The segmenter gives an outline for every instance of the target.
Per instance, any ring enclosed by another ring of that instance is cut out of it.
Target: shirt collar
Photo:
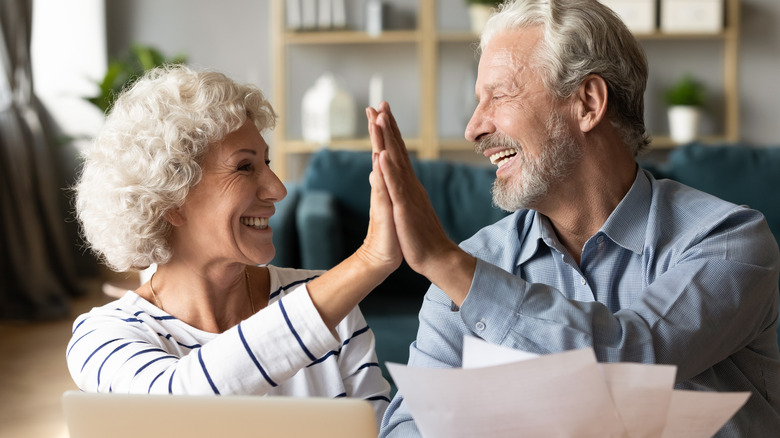
[[[645,236],[650,210],[652,192],[650,179],[642,169],[638,167],[634,183],[628,192],[608,218],[600,230],[613,241],[622,247],[638,254],[642,254],[644,247]]]
[[[600,232],[606,235],[617,244],[626,249],[639,254],[643,252],[651,199],[651,184],[648,176],[638,167],[637,172],[633,185],[615,209],[601,228]],[[522,264],[529,260],[538,250],[541,242],[545,241],[551,248],[558,241],[548,219],[543,215],[532,210],[528,212],[533,215],[527,229],[518,229],[520,242],[524,242],[520,250],[517,262]]]
[[[528,212],[533,215],[528,226],[523,229],[518,229],[518,233],[520,233],[519,242],[524,242],[521,246],[517,262],[518,264],[522,264],[529,260],[538,250],[540,243],[543,239],[543,234],[546,234],[546,229],[542,223],[543,215],[533,210],[529,210]]]

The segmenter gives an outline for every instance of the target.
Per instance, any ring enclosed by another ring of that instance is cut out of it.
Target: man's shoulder
[[[471,237],[460,243],[460,245],[464,250],[474,255],[482,254],[486,252],[503,252],[507,250],[507,242],[515,242],[520,243],[520,236],[524,235],[532,225],[536,213],[532,210],[523,209],[510,214],[496,222],[481,229]]]
[[[651,211],[655,212],[661,221],[676,220],[684,220],[690,225],[698,228],[716,226],[728,218],[732,221],[740,222],[749,221],[760,221],[764,220],[762,212],[751,209],[749,205],[738,205],[713,195],[673,180],[667,179],[653,181],[653,194],[651,202]]]

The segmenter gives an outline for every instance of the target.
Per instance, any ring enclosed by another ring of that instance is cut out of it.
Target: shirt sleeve
[[[390,385],[382,376],[375,350],[375,338],[373,332],[367,324],[359,308],[355,308],[337,328],[342,341],[342,345],[338,360],[347,397],[361,398],[370,402],[375,410],[378,425],[390,401],[389,399]]]
[[[778,274],[780,270],[778,249],[761,214],[742,208],[737,208],[718,224],[706,230],[700,230],[687,242],[677,242],[672,255],[662,260],[646,253],[646,271],[627,274],[647,276],[648,284],[635,302],[613,313],[603,303],[570,300],[564,292],[544,284],[530,283],[500,267],[479,259],[469,292],[460,309],[454,308],[445,293],[433,285],[429,290],[420,313],[420,331],[410,350],[409,366],[444,368],[461,366],[463,335],[478,336],[492,343],[541,354],[592,347],[601,362],[622,361],[673,364],[678,367],[677,382],[690,379],[759,339],[763,348],[777,350],[773,326],[778,317]],[[381,437],[420,436],[400,393],[390,403],[382,424]]]
[[[72,376],[81,390],[93,392],[199,394],[262,394],[339,345],[320,317],[309,296],[306,286],[302,284],[281,299],[203,345],[179,345],[189,353],[180,355],[170,353],[167,343],[177,342],[170,334],[162,331],[153,319],[128,318],[127,314],[109,310],[85,314],[74,323],[74,333],[67,350],[67,363]]]
[[[678,382],[690,379],[758,339],[774,348],[770,328],[778,317],[778,249],[761,214],[737,206],[721,222],[693,236],[689,242],[677,242],[677,252],[665,260],[652,260],[651,254],[646,254],[649,265],[666,264],[661,270],[647,265],[645,271],[628,274],[648,277],[648,284],[635,301],[613,313],[601,302],[571,300],[561,291],[543,284],[532,283],[484,261],[479,261],[470,291],[460,310],[462,320],[472,333],[491,342],[540,354],[553,353],[579,348],[593,347],[599,361],[676,364]]]

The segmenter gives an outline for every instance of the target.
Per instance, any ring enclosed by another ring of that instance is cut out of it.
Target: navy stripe
[[[374,362],[368,362],[370,363],[366,363],[360,366],[358,369],[359,370],[366,368],[373,367],[380,367],[380,365],[378,363]]]
[[[106,342],[105,343],[101,345],[90,354],[82,366],[80,371],[83,371],[86,365],[97,352],[107,345],[113,342],[120,340],[121,339],[117,338]]]
[[[267,382],[273,387],[278,386],[268,375],[257,359],[256,357],[250,348],[243,334],[243,332],[240,322],[238,325],[238,332],[241,340],[248,354],[252,360]]]
[[[134,316],[138,317],[138,316],[142,314],[146,314],[150,317],[154,319],[159,321],[166,320],[176,320],[177,318],[173,316],[169,315],[158,316],[152,315],[145,311],[142,310],[135,313]],[[143,323],[144,322],[140,320],[137,322],[139,322]]]
[[[323,362],[333,355],[340,355],[341,349],[337,351],[331,350],[327,354],[306,366],[309,367]],[[367,332],[370,328],[367,326],[354,332],[353,335],[342,343],[342,348],[348,344],[355,337]]]
[[[134,377],[136,376],[146,368],[155,362],[159,361],[160,360],[171,358],[176,359],[176,357],[169,355],[168,356],[164,356],[158,357],[148,362],[144,365],[138,369],[134,375]]]
[[[100,386],[101,376],[103,367],[111,356],[118,351],[130,344],[139,342],[141,341],[129,341],[131,342],[127,342],[116,348],[110,353],[105,357],[99,368],[97,375],[97,383],[98,387]]]
[[[211,378],[209,373],[208,372],[202,357],[202,349],[198,349],[198,358],[205,376],[209,383],[213,391],[216,395],[220,394],[214,383]]]
[[[161,349],[157,348],[151,348],[149,349],[143,350],[136,353],[130,357],[124,362],[126,362],[133,358],[142,354],[158,351],[158,352],[162,352],[167,354],[167,352]]]
[[[164,335],[160,333],[157,333],[158,336],[165,338],[165,339],[170,341],[171,340],[177,344],[178,345],[182,347],[190,349],[194,349],[202,347],[202,345],[200,344],[187,345],[182,343],[175,339],[172,339],[172,335],[168,334]]]
[[[374,401],[378,400],[385,401],[389,403],[390,403],[390,399],[384,396],[374,396],[364,399],[370,401]]]
[[[159,321],[166,320],[176,320],[177,318],[173,316],[167,315],[161,316],[157,316],[149,315],[156,320],[161,320]]]
[[[315,275],[306,279],[295,281],[287,285],[281,287],[275,291],[270,294],[269,299],[269,300],[274,298],[282,292],[294,286],[304,283],[306,283],[318,277],[319,277],[319,275]]]
[[[346,340],[342,343],[342,347],[348,344],[351,340],[352,339],[362,334],[367,332],[369,329],[370,328],[367,326],[353,333],[351,337]]]
[[[80,341],[86,336],[90,334],[96,330],[94,329],[86,333],[73,342],[70,347],[66,353],[66,359],[68,358],[71,351],[79,341]]]
[[[302,340],[298,334],[295,330],[289,318],[282,302],[283,301],[279,301],[278,303],[284,318],[290,330],[298,342],[302,349],[312,361],[316,361],[318,358],[314,357],[304,344]]]
[[[306,367],[310,367],[323,362],[333,355],[337,355],[337,357],[340,353],[340,351],[336,351],[332,350],[325,354],[324,356],[308,365]]]
[[[165,370],[163,370],[153,379],[149,386],[147,393],[149,393],[150,395],[153,386],[157,379],[162,376],[165,372]]]
[[[88,318],[84,318],[73,328],[72,333],[72,334],[76,334],[75,333]]]
[[[176,372],[176,370],[174,370],[171,374],[169,381],[168,388],[168,390],[169,394],[173,394],[172,388],[172,384],[174,376]]]

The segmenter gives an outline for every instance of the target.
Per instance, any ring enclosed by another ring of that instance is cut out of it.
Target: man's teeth
[[[252,227],[256,229],[267,229],[269,222],[269,218],[253,217],[241,217],[241,223],[248,226]]]
[[[517,149],[512,148],[510,149],[506,149],[491,155],[490,158],[491,163],[495,165],[500,168],[505,164],[513,157],[518,153]]]

